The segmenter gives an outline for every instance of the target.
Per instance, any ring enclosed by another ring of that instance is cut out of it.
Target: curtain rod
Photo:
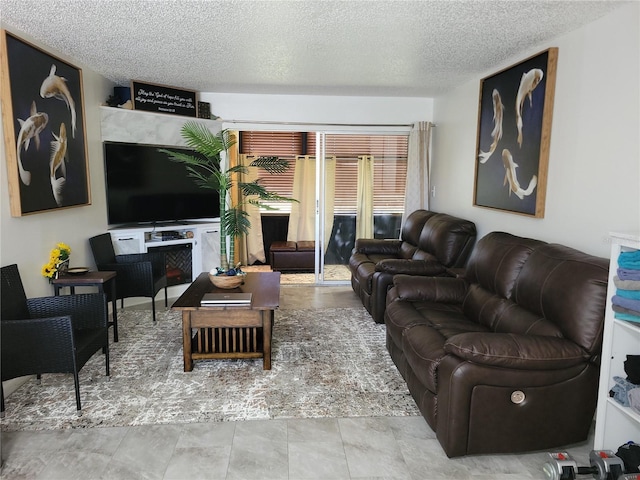
[[[237,124],[249,124],[272,125],[290,125],[294,126],[298,125],[303,126],[316,126],[321,125],[330,127],[334,126],[341,127],[351,127],[349,126],[358,127],[413,127],[414,124],[366,124],[344,123],[333,123],[311,122],[286,122],[264,121],[233,120],[228,120],[224,119],[223,122]],[[436,127],[436,124],[432,124],[432,127]]]

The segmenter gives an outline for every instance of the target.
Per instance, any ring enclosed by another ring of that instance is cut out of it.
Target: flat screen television
[[[190,151],[185,148],[114,142],[104,142],[104,155],[108,220],[108,224],[141,224],[217,218],[220,212],[218,191],[200,188],[188,174],[186,168],[182,163],[171,161],[167,154],[157,151],[161,148],[177,151]]]

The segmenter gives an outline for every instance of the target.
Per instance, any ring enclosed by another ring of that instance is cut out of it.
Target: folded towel
[[[640,291],[636,290],[617,289],[616,292],[617,295],[626,298],[631,299],[640,300]]]
[[[615,294],[612,298],[612,304],[621,306],[632,310],[636,310],[640,311],[640,300],[629,299]]]
[[[630,315],[630,314],[614,312],[614,318],[621,320],[636,322],[640,322],[640,315]]]
[[[618,268],[617,271],[618,277],[622,280],[640,280],[640,269]]]
[[[628,391],[627,394],[631,409],[635,411],[636,413],[640,413],[640,388],[636,388]]]
[[[640,280],[621,280],[618,276],[614,276],[613,280],[616,287],[620,289],[631,290],[640,290]]]
[[[619,254],[618,261],[618,265],[623,268],[629,268],[640,269],[640,250],[633,250],[635,251],[622,252]]]
[[[614,304],[612,304],[612,309],[614,312],[625,313],[627,314],[640,316],[640,310],[635,310],[627,308]]]

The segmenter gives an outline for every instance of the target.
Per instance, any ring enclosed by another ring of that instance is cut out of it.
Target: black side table
[[[77,275],[65,273],[58,278],[51,280],[54,287],[54,295],[59,296],[61,287],[70,287],[70,294],[75,294],[75,287],[86,286],[97,286],[99,293],[104,293],[104,288],[105,284],[111,283],[110,287],[113,316],[113,321],[107,323],[109,326],[113,325],[114,342],[118,342],[116,292],[115,283],[116,271],[91,271],[86,273]]]

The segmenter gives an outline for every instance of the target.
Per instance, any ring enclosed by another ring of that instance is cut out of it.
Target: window
[[[374,214],[402,213],[404,206],[405,183],[407,166],[408,135],[334,134],[326,134],[325,139],[326,146],[325,153],[329,156],[335,156],[337,161],[336,170],[335,214],[356,214],[357,193],[358,157],[364,155],[372,155],[374,159]],[[293,168],[296,155],[315,155],[316,137],[314,132],[240,132],[240,153],[259,156],[276,155],[290,161]],[[263,171],[259,172],[260,181],[269,190],[275,191],[284,196],[292,196],[294,168],[282,175],[271,175]],[[280,211],[289,211],[289,205],[278,204]]]

